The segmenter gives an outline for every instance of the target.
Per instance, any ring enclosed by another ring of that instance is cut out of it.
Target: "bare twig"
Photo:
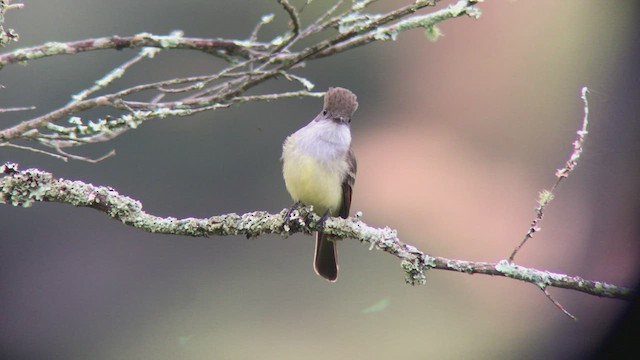
[[[586,135],[588,134],[589,117],[589,107],[587,95],[589,91],[587,87],[582,87],[581,95],[584,105],[584,114],[582,128],[577,131],[578,138],[573,142],[574,149],[564,168],[558,169],[556,173],[557,180],[552,189],[553,191],[564,178],[568,177],[569,173],[574,169],[583,151],[583,147]]]
[[[307,36],[327,28],[329,27],[328,24],[323,24],[329,16],[330,17],[344,2],[344,0],[337,0],[330,8],[313,23],[306,28],[306,29],[302,31],[302,37],[307,37]]]
[[[269,14],[262,16],[260,22],[256,25],[249,38],[249,41],[254,42],[256,42],[258,37],[259,32],[263,26],[271,22],[274,18],[274,14]]]
[[[93,86],[77,94],[72,96],[73,100],[69,103],[67,105],[86,99],[90,95],[106,87],[114,81],[124,75],[127,69],[145,58],[153,58],[159,50],[154,48],[144,48],[134,57],[111,71],[102,78],[96,81]]]
[[[556,190],[562,180],[566,178],[575,167],[582,153],[589,122],[589,108],[587,99],[588,87],[583,87],[580,94],[584,104],[584,115],[581,129],[577,131],[577,138],[573,143],[574,148],[569,159],[563,168],[557,170],[555,174],[557,178],[550,190],[544,190],[539,194],[538,203],[538,207],[535,209],[536,215],[522,241],[513,251],[508,259],[512,263],[516,255],[529,239],[533,238],[534,234],[542,229],[538,226],[542,220],[544,215],[544,211],[546,207],[554,198]]]
[[[32,147],[19,145],[7,142],[4,143],[0,143],[0,147],[9,147],[16,148],[21,150],[25,150],[50,156],[57,158],[66,162],[69,160],[66,156],[62,156],[51,152],[35,148]]]
[[[27,107],[22,107],[4,108],[0,108],[0,113],[12,112],[27,111],[34,110],[37,108],[34,106],[31,106]]]
[[[566,315],[572,319],[577,321],[577,318],[569,312],[556,300],[550,294],[545,286],[541,289],[547,298],[560,310]]]
[[[288,0],[278,0],[278,2],[284,9],[288,14],[291,20],[292,34],[288,38],[281,46],[276,48],[273,52],[276,52],[285,47],[295,40],[299,36],[300,32],[300,26],[301,28],[300,19],[297,10],[290,4]]]
[[[302,91],[287,92],[276,94],[272,94],[249,96],[242,96],[234,98],[233,102],[236,103],[252,102],[261,101],[271,101],[289,98],[304,97],[323,97],[325,93],[323,92],[311,92],[302,90]]]
[[[59,147],[56,147],[56,151],[60,154],[68,158],[73,158],[71,159],[83,161],[91,163],[97,163],[110,157],[115,156],[116,152],[113,149],[104,155],[95,159],[93,158],[71,154],[64,151]]]

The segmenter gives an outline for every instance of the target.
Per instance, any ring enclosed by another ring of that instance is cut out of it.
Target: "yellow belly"
[[[291,196],[295,201],[299,201],[306,205],[312,205],[316,213],[321,216],[329,209],[332,216],[336,216],[339,212],[342,201],[342,180],[344,171],[341,166],[329,166],[320,162],[309,156],[305,155],[299,155],[294,158],[285,159],[283,166],[283,173],[287,190]]]

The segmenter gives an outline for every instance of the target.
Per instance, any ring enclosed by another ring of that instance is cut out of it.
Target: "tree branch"
[[[114,36],[80,40],[71,42],[51,42],[38,46],[16,50],[5,54],[0,55],[0,71],[4,66],[53,56],[66,55],[74,55],[79,53],[100,50],[151,47],[163,49],[185,49],[201,51],[216,56],[236,56],[247,59],[253,56],[264,55],[268,44],[235,40],[196,38],[183,37],[178,35],[156,35],[148,33],[142,33],[126,37]]]
[[[66,153],[63,148],[110,140],[148,120],[171,116],[189,116],[196,113],[227,107],[241,102],[297,96],[315,96],[319,94],[310,92],[314,86],[312,82],[292,72],[307,61],[332,55],[376,41],[395,40],[400,33],[419,27],[431,29],[442,21],[466,15],[477,18],[480,13],[474,0],[460,0],[452,5],[428,14],[414,14],[421,9],[435,5],[436,1],[419,0],[385,14],[367,14],[362,11],[374,1],[354,2],[351,7],[331,17],[338,7],[331,7],[313,23],[303,30],[298,10],[287,0],[277,0],[290,18],[290,25],[286,32],[269,42],[257,42],[259,29],[271,20],[272,16],[264,16],[247,40],[206,39],[184,37],[178,30],[167,36],[142,33],[128,37],[113,36],[62,43],[53,42],[0,55],[0,67],[47,57],[108,49],[144,48],[138,55],[106,74],[92,86],[74,95],[67,105],[0,130],[0,146],[13,146],[16,140],[26,140],[55,150],[58,158],[97,161]],[[216,74],[212,74],[165,80],[139,85],[98,96],[90,97],[96,92],[111,86],[115,78],[123,76],[127,69],[145,58],[151,58],[156,53],[148,49],[189,49],[209,53],[228,62],[228,66]],[[244,96],[245,92],[262,83],[278,77],[303,86],[306,91]],[[99,119],[83,119],[84,113],[95,108],[107,108],[109,115]],[[292,49],[298,41],[323,32],[324,36],[299,51]],[[162,101],[168,93],[175,95],[173,101]],[[40,153],[52,154],[46,151],[36,151]],[[136,101],[129,100],[135,95]]]
[[[111,187],[96,186],[82,182],[55,178],[53,174],[35,169],[19,170],[16,164],[7,163],[0,167],[0,173],[4,175],[0,180],[0,203],[28,207],[35,202],[55,202],[96,209],[125,224],[147,232],[200,237],[213,236],[244,235],[248,238],[255,238],[264,234],[278,234],[285,237],[295,233],[309,234],[319,229],[320,218],[307,208],[301,208],[293,211],[289,219],[285,219],[287,209],[275,214],[259,211],[239,215],[231,213],[202,219],[194,218],[177,219],[170,217],[164,218],[145,213],[140,202],[119,193]],[[462,273],[501,276],[531,283],[544,290],[549,286],[573,290],[600,297],[629,300],[632,295],[631,289],[603,282],[587,280],[579,277],[528,268],[511,263],[505,259],[496,263],[459,260],[431,256],[400,240],[395,230],[388,228],[374,228],[361,221],[356,216],[348,219],[329,218],[322,229],[326,233],[342,239],[352,238],[400,258],[406,282],[413,285],[426,284],[425,272],[430,269],[453,271]]]
[[[508,260],[512,263],[516,255],[529,239],[532,239],[535,233],[541,230],[539,226],[543,218],[545,209],[555,197],[555,192],[560,184],[575,168],[582,153],[586,135],[588,134],[589,116],[589,106],[587,96],[589,91],[587,87],[583,87],[581,91],[581,96],[584,106],[584,114],[582,126],[577,132],[577,138],[573,143],[573,150],[568,161],[563,168],[557,170],[555,174],[556,180],[550,190],[543,189],[540,193],[538,199],[538,207],[535,209],[536,215],[523,239],[517,247],[512,252]]]

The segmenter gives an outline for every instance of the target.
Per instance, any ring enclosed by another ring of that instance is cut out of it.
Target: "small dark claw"
[[[324,225],[326,221],[329,217],[329,210],[327,210],[322,216],[319,221],[318,224],[319,228],[322,229],[324,228]]]
[[[285,223],[286,222],[290,221],[290,217],[293,211],[297,209],[301,206],[301,202],[299,201],[298,201],[292,205],[287,212],[284,218]]]
[[[320,222],[317,224],[321,226],[319,227],[324,227],[324,223],[329,217],[329,210],[326,210],[320,219]]]

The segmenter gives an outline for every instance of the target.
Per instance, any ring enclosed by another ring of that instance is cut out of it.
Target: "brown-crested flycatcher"
[[[325,219],[328,215],[348,218],[357,166],[351,146],[350,119],[358,106],[356,95],[344,88],[329,88],[325,95],[323,110],[307,125],[286,138],[283,147],[282,159],[283,163],[283,174],[287,190],[295,202],[313,206],[313,211]],[[317,231],[314,258],[314,269],[319,275],[332,282],[336,281],[338,272],[336,244],[334,240],[328,238],[322,231]]]

